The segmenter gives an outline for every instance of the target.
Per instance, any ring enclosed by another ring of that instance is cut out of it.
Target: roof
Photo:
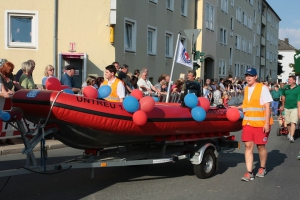
[[[283,40],[278,39],[278,50],[297,50],[297,49],[285,41]]]
[[[269,4],[267,1],[268,0],[263,0],[264,3],[267,4],[268,8],[272,10],[272,11],[276,16],[279,20],[280,22],[281,20],[281,19],[275,11]]]

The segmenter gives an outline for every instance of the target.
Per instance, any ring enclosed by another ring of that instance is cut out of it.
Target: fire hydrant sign
[[[295,72],[300,73],[300,52],[298,52],[298,53],[294,55],[294,60],[295,68]]]

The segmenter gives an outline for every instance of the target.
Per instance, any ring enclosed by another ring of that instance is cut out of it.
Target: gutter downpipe
[[[57,40],[58,24],[58,0],[54,0],[54,30],[53,47],[53,65],[54,69],[56,69],[55,71],[57,72]]]

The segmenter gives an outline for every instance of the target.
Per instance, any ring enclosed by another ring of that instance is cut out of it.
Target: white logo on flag
[[[191,68],[193,68],[193,63],[191,61],[190,57],[187,52],[185,48],[184,47],[180,41],[179,44],[179,49],[178,49],[176,62]]]

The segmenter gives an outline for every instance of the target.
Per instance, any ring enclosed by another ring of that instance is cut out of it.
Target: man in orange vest
[[[111,87],[111,91],[110,95],[104,99],[111,102],[123,102],[123,100],[125,97],[125,88],[123,82],[115,76],[117,71],[115,66],[114,65],[110,65],[105,68],[105,76],[106,80],[101,84],[101,86],[105,85],[109,85]]]
[[[243,104],[237,108],[242,108],[244,113],[244,118],[242,123],[243,127],[242,134],[242,140],[245,145],[245,160],[247,172],[245,174],[242,178],[243,181],[247,181],[254,180],[254,176],[252,172],[253,166],[253,151],[255,144],[258,150],[260,161],[260,167],[255,177],[264,177],[266,173],[267,150],[265,146],[267,142],[273,120],[271,116],[270,104],[273,100],[268,87],[262,84],[257,82],[257,78],[258,78],[256,70],[253,68],[248,68],[245,73],[247,84],[244,93],[244,97]]]

